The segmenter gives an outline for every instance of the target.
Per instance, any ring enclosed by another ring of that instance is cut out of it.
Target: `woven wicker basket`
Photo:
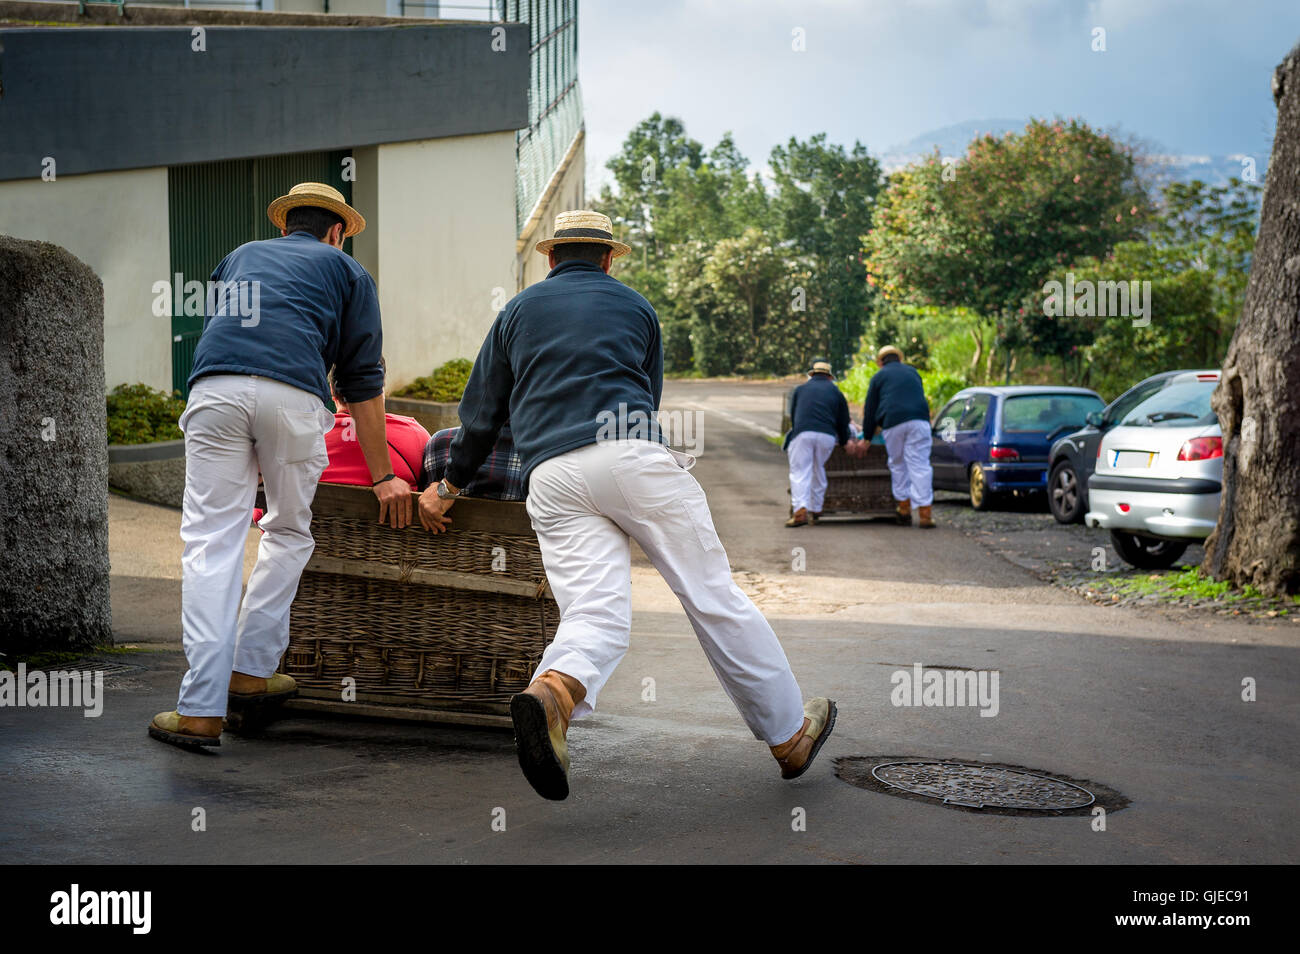
[[[510,696],[526,687],[558,623],[558,611],[546,580],[538,545],[523,503],[464,499],[451,510],[452,530],[431,535],[418,524],[399,531],[377,524],[377,502],[368,488],[320,484],[314,502],[311,528],[316,544],[290,612],[290,643],[280,669],[295,678],[301,690],[292,707],[484,724],[506,723]],[[345,687],[355,690],[355,698],[344,702]]]
[[[827,488],[822,514],[838,513],[872,516],[892,515],[895,509],[885,447],[877,444],[869,444],[865,458],[852,458],[840,447],[835,448],[826,464]]]

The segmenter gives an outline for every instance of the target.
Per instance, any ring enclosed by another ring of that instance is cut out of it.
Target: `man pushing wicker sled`
[[[641,429],[610,428],[610,420],[655,420],[662,391],[663,353],[657,314],[643,297],[608,274],[612,259],[631,250],[613,238],[610,219],[592,211],[570,211],[557,216],[554,237],[536,244],[552,266],[547,278],[518,294],[498,315],[481,348],[460,405],[461,430],[452,447],[445,478],[420,496],[419,516],[426,529],[441,531],[449,521],[446,513],[493,446],[501,426],[509,419],[528,486],[527,507],[562,619],[529,687],[510,701],[518,754],[525,777],[545,799],[565,799],[569,791],[566,733],[570,720],[592,713],[601,690],[628,648],[631,622],[630,540],[635,539],[677,595],[717,676],[754,735],[768,744],[786,779],[805,773],[834,727],[837,707],[825,697],[804,702],[781,645],[763,615],[732,581],[727,556],[715,531],[705,493],[687,470],[694,460],[670,450],[655,433],[641,440]]]

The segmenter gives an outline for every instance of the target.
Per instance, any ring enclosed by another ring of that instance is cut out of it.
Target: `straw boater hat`
[[[305,182],[294,186],[287,195],[275,199],[267,208],[267,215],[271,222],[280,229],[284,229],[287,212],[294,208],[308,206],[324,209],[337,215],[344,221],[344,237],[357,235],[367,226],[363,216],[347,204],[343,196],[337,189],[323,183]]]
[[[880,348],[876,356],[876,364],[883,364],[885,357],[892,354],[897,357],[900,362],[904,362],[904,355],[899,349],[891,345]]]
[[[617,258],[630,252],[630,246],[614,240],[611,220],[604,214],[587,210],[564,211],[556,216],[553,238],[541,240],[536,245],[536,252],[546,255],[558,244],[589,243],[606,245],[613,249],[613,257]]]
[[[831,365],[826,361],[818,359],[813,361],[809,370],[807,373],[810,377],[814,374],[818,373],[822,373],[827,375],[833,379],[834,375]]]

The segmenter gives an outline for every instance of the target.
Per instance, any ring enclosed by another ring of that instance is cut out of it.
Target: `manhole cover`
[[[839,757],[835,761],[835,774],[842,780],[860,788],[970,812],[1007,815],[1044,815],[1094,814],[1100,809],[1110,812],[1127,807],[1129,800],[1105,785],[1083,779],[1075,779],[1019,765],[901,755]]]
[[[1028,772],[981,765],[937,761],[886,762],[872,768],[872,775],[886,785],[919,795],[937,799],[947,804],[976,808],[994,807],[1025,810],[1058,811],[1082,808],[1092,804],[1095,798],[1091,792],[1071,783]]]

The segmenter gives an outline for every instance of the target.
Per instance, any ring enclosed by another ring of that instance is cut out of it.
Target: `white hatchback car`
[[[1166,568],[1176,563],[1191,542],[1201,541],[1211,533],[1218,519],[1222,479],[1222,432],[1209,400],[1221,376],[1217,370],[1185,373],[1128,412],[1099,442],[1095,470],[1088,483],[1089,510],[1084,519],[1087,526],[1108,529],[1118,556],[1138,568]]]

